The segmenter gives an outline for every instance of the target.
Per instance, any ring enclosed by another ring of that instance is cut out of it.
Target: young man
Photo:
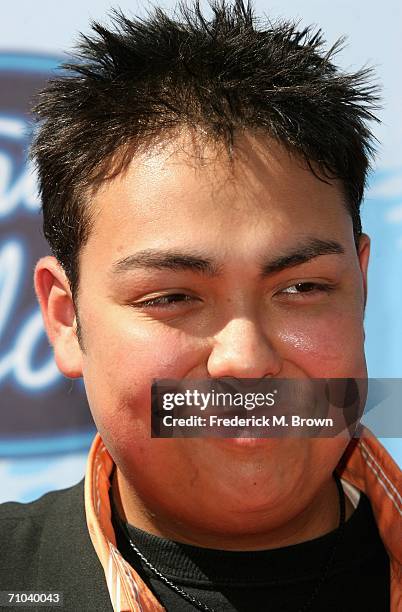
[[[210,20],[196,6],[183,10],[175,22],[158,10],[145,20],[130,20],[116,13],[114,30],[94,25],[95,35],[81,39],[80,60],[44,92],[37,109],[42,122],[34,147],[43,201],[44,229],[54,255],[38,261],[34,283],[59,369],[69,378],[83,377],[98,433],[90,451],[85,481],[68,490],[52,493],[29,505],[5,504],[1,510],[2,589],[63,593],[64,610],[376,610],[401,610],[401,563],[402,559],[400,471],[369,431],[353,442],[341,435],[330,438],[155,439],[150,436],[150,387],[153,379],[277,378],[281,379],[366,378],[363,319],[366,300],[369,239],[362,231],[359,212],[372,146],[368,125],[376,100],[375,89],[368,84],[369,71],[346,75],[336,68],[323,48],[321,35],[283,23],[259,28],[250,8],[237,1],[233,6],[214,5]]]

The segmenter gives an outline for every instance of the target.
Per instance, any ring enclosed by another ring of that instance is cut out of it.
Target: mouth
[[[234,438],[212,437],[210,438],[203,438],[203,441],[205,441],[210,449],[215,449],[223,453],[223,457],[227,452],[228,456],[232,455],[230,454],[253,458],[258,457],[258,461],[262,460],[267,457],[275,455],[275,448],[277,448],[279,443],[282,447],[285,439],[273,438],[240,437]]]

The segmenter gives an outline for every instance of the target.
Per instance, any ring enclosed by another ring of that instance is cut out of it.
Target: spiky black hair
[[[92,22],[92,35],[81,37],[74,63],[64,64],[64,76],[53,80],[41,95],[36,110],[41,123],[31,151],[37,165],[43,206],[44,232],[53,252],[66,271],[74,297],[79,281],[79,253],[90,233],[91,221],[86,201],[90,189],[125,167],[141,145],[177,127],[187,126],[226,143],[230,151],[238,134],[246,130],[261,132],[276,139],[319,171],[323,179],[341,179],[352,220],[356,242],[361,232],[360,209],[368,168],[374,151],[372,134],[368,125],[378,102],[377,87],[371,83],[372,73],[369,68],[346,74],[333,64],[333,57],[344,41],[338,41],[327,52],[321,31],[310,28],[299,30],[297,24],[283,21],[259,23],[250,4],[236,0],[232,4],[211,0],[212,17],[205,16],[197,1],[191,5],[180,4],[173,18],[157,7],[145,18],[130,19],[118,11],[113,11],[111,29]]]

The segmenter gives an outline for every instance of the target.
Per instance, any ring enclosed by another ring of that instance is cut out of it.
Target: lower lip
[[[208,438],[209,442],[228,449],[249,450],[257,449],[266,447],[275,441],[271,438],[255,438],[240,437],[236,438]]]

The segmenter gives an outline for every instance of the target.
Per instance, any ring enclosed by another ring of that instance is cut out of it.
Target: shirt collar
[[[104,571],[111,602],[115,612],[162,612],[164,609],[155,598],[136,571],[127,563],[117,549],[115,535],[112,525],[109,491],[111,485],[110,478],[114,463],[99,434],[97,434],[91,446],[88,458],[85,480],[85,508],[88,530],[94,547]]]
[[[85,509],[88,528],[91,540],[104,571],[112,605],[115,612],[163,612],[164,608],[156,599],[138,574],[125,560],[117,549],[115,535],[112,524],[109,494],[114,463],[98,432],[91,446],[88,458],[85,480]],[[338,465],[337,470],[344,480],[362,491],[369,497],[382,539],[391,559],[391,610],[398,610],[402,600],[402,517],[401,472],[390,456],[375,437],[365,428],[362,437],[351,441]]]

